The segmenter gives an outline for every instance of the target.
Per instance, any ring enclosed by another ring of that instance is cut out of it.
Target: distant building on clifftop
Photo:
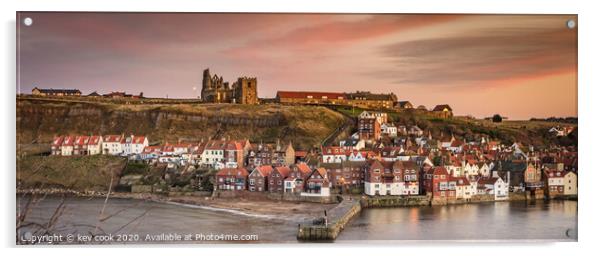
[[[211,76],[209,68],[203,71],[201,98],[203,102],[210,103],[228,103],[251,104],[257,104],[259,103],[257,95],[257,78],[244,77],[240,77],[231,85],[227,82],[223,82],[223,77],[215,75]]]
[[[32,95],[43,96],[81,96],[81,91],[77,89],[43,89],[35,87],[32,90]]]
[[[321,105],[341,105],[352,106],[371,109],[389,109],[394,107],[398,97],[394,93],[384,94],[377,94],[366,91],[358,91],[350,93],[326,92],[294,91],[278,91],[276,97],[276,101],[285,104],[298,104]]]

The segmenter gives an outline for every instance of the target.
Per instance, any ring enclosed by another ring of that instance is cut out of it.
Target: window
[[[255,180],[254,179],[250,179],[249,181],[249,185],[253,186],[254,184],[255,186]]]
[[[446,182],[443,182],[439,183],[439,190],[447,190],[448,187]]]

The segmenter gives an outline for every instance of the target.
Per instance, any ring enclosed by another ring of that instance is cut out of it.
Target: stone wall
[[[286,193],[278,193],[262,192],[240,191],[222,191],[218,190],[213,193],[213,197],[222,198],[239,198],[255,200],[267,200],[284,201],[301,202],[320,203],[329,204],[338,203],[337,195],[332,195],[328,197],[308,196],[302,196],[298,194]]]
[[[361,199],[361,203],[362,207],[367,208],[395,207],[418,206],[428,206],[430,202],[428,196],[406,196],[402,197],[398,196],[380,196],[376,197],[367,197]]]

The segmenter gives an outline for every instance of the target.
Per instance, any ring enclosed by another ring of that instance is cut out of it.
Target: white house
[[[136,136],[132,135],[129,137],[125,137],[122,141],[123,154],[127,155],[136,154],[134,155],[141,154],[145,147],[149,145],[148,138],[145,136]]]
[[[323,147],[322,150],[322,162],[325,163],[340,163],[346,161],[347,161],[347,156],[345,150],[344,150],[340,147],[331,146],[329,147]]]
[[[456,198],[459,199],[470,199],[474,193],[473,192],[471,185],[472,185],[470,181],[465,177],[461,177],[455,178],[451,178],[449,182],[455,182],[456,192]],[[474,188],[475,188],[476,191],[476,185]]]
[[[464,144],[462,141],[458,140],[453,140],[448,147],[444,147],[451,151],[457,154],[462,152],[463,150]]]
[[[90,155],[94,155],[101,154],[102,150],[102,145],[103,139],[102,141],[102,136],[90,136],[87,147],[88,154]]]
[[[213,167],[216,169],[224,168],[225,165],[223,163],[225,155],[226,141],[222,140],[212,140],[207,143],[203,151],[202,155],[202,159],[201,164],[208,165]]]
[[[173,145],[174,150],[174,154],[181,155],[189,152],[189,148],[192,146],[189,144],[175,144],[177,145]]]
[[[388,114],[386,113],[381,112],[363,111],[358,117],[359,119],[374,118],[379,122],[377,123],[386,123],[388,120]]]
[[[65,156],[69,156],[73,155],[74,144],[75,140],[75,136],[65,136],[63,142],[61,146],[61,155]]]
[[[479,183],[480,190],[484,194],[494,195],[494,200],[507,200],[509,193],[509,187],[507,183],[503,179],[498,177],[499,178],[480,178]]]
[[[578,194],[577,185],[577,174],[571,171],[567,171],[569,172],[565,172],[563,181],[564,187],[564,195],[576,195]]]
[[[509,186],[502,178],[498,178],[495,183],[494,191],[495,195],[495,200],[507,200],[509,195]]]
[[[461,162],[459,161],[454,161],[450,164],[447,164],[444,166],[450,176],[457,177],[465,176],[464,173],[464,168]]]
[[[389,136],[390,137],[397,137],[398,131],[397,127],[394,124],[384,123],[382,124],[381,125],[381,134],[385,134]]]
[[[366,154],[367,153],[355,150],[354,151],[350,153],[348,157],[348,161],[357,162],[361,162],[366,161],[366,157],[365,156]]]
[[[122,135],[105,135],[103,139],[102,146],[102,154],[114,155],[118,155],[123,153],[123,151],[121,141],[123,137]]]
[[[357,138],[353,138],[353,137],[345,140],[341,140],[339,143],[339,146],[345,150],[348,151],[356,150],[360,150],[365,148],[365,140],[364,140]]]
[[[467,161],[464,166],[463,168],[463,172],[464,176],[471,176],[478,175],[479,173],[479,167],[477,163],[474,163],[474,164]]]
[[[478,171],[479,174],[484,177],[490,177],[491,175],[491,170],[493,167],[493,165],[485,162],[480,162],[482,163],[478,163],[479,170]]]

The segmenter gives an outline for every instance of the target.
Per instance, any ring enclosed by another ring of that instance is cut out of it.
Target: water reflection
[[[565,240],[577,240],[577,202],[571,201],[534,201],[532,202],[502,202],[478,204],[444,206],[401,208],[365,209],[357,218],[352,221],[340,235],[337,241],[354,240],[493,240],[526,239],[538,240],[542,239]]]

